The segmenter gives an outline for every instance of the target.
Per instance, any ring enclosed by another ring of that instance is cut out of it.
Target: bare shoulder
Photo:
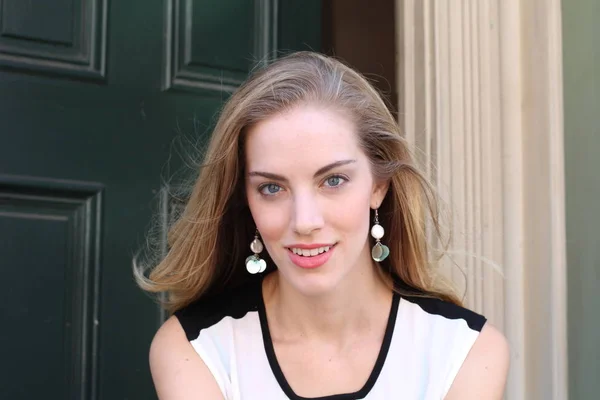
[[[212,400],[224,400],[218,385],[210,371],[189,342],[182,327],[177,318],[173,316],[166,321],[157,332],[151,344],[149,359],[152,376],[159,399],[164,400],[187,400],[196,399],[199,393],[203,393],[203,399]]]
[[[497,328],[486,322],[458,373],[445,399],[450,400],[460,399],[465,400],[472,399],[483,400],[502,399],[508,373],[510,358],[509,345],[503,334]]]

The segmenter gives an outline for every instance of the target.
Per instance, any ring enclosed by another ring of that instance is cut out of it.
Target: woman
[[[212,136],[203,165],[183,214],[169,232],[170,251],[146,279],[138,273],[138,281],[145,290],[168,293],[167,307],[175,313],[157,332],[150,349],[151,370],[159,397],[164,400],[187,399],[502,399],[508,366],[508,348],[504,337],[481,316],[463,308],[455,295],[435,287],[436,278],[428,267],[425,219],[427,210],[438,228],[435,207],[427,183],[414,166],[397,124],[374,88],[356,72],[337,61],[318,54],[301,52],[280,59],[254,74],[233,94],[223,109]]]

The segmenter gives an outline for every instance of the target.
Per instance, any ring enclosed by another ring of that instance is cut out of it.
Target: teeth
[[[295,254],[300,255],[305,257],[314,256],[329,251],[330,247],[331,246],[324,246],[326,247],[322,247],[313,249],[307,249],[291,248],[290,250]]]

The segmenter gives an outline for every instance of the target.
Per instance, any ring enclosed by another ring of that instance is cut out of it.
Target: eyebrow
[[[314,177],[320,176],[326,173],[335,168],[357,162],[353,159],[349,159],[347,160],[342,160],[334,162],[323,167],[318,170],[314,175]],[[268,179],[275,180],[287,183],[288,179],[280,175],[267,172],[257,171],[251,171],[248,175],[249,177],[256,176],[260,176]]]

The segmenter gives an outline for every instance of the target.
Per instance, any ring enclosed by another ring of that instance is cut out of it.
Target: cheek
[[[362,237],[370,228],[370,198],[361,191],[360,193],[354,193],[344,197],[342,206],[338,201],[330,206],[329,216],[327,219],[329,225],[340,231],[344,232],[348,235],[353,236],[358,235]]]
[[[285,234],[288,224],[289,218],[287,210],[283,207],[273,202],[266,201],[263,199],[252,196],[248,196],[248,204],[254,221],[264,244],[268,249],[270,243],[280,240]]]

